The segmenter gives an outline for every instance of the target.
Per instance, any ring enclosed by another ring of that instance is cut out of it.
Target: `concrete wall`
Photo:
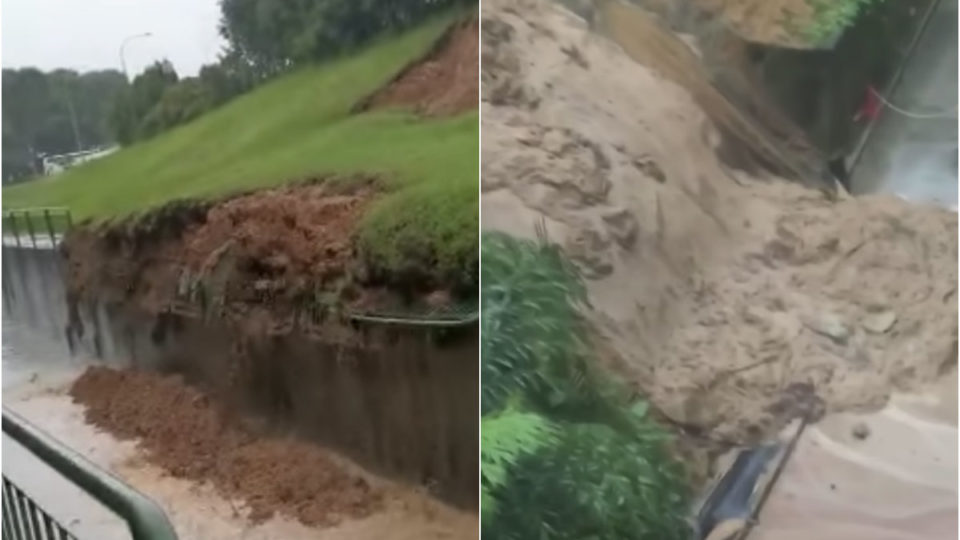
[[[56,250],[48,248],[17,247],[4,242],[2,250],[2,280],[3,314],[28,326],[37,333],[47,335],[53,339],[62,341],[66,338],[67,318],[66,299],[62,268],[62,259]]]
[[[476,508],[478,488],[478,325],[449,329],[428,329],[363,323],[347,329],[338,323],[327,328],[307,327],[272,336],[226,320],[187,313],[154,315],[132,311],[128,306],[88,302],[67,306],[60,256],[55,250],[4,247],[3,265],[4,316],[20,321],[68,344],[72,353],[116,367],[132,367],[184,374],[186,379],[216,395],[232,411],[242,411],[267,420],[264,424],[266,431],[291,432],[336,449],[371,469],[410,483],[429,486],[438,497],[460,506]]]
[[[956,208],[958,192],[957,172],[958,34],[958,0],[941,0],[916,48],[904,67],[901,82],[887,100],[897,107],[927,117],[919,118],[886,107],[865,144],[862,155],[853,172],[851,187],[856,194],[876,192],[894,193],[910,200],[933,203]]]

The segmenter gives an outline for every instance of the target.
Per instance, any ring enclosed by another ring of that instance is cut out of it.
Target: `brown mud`
[[[474,18],[451,26],[422,58],[416,60],[400,71],[390,82],[370,96],[361,101],[354,109],[358,111],[391,106],[402,106],[413,107],[418,113],[429,116],[454,115],[463,112],[476,109],[478,105],[479,86],[478,60],[479,56],[479,19]]]
[[[881,407],[895,389],[913,389],[948,372],[957,360],[957,214],[882,196],[858,198],[830,194],[769,174],[764,167],[740,167],[725,158],[723,117],[710,108],[709,73],[676,68],[697,59],[674,35],[626,31],[653,26],[617,2],[606,2],[607,32],[553,3],[541,0],[490,0],[483,4],[482,205],[484,227],[533,238],[537,221],[544,219],[547,232],[582,269],[593,309],[588,313],[603,341],[604,361],[649,399],[657,414],[694,440],[722,446],[750,444],[779,431],[792,417]]]
[[[251,192],[211,202],[176,202],[140,216],[114,223],[78,227],[70,232],[62,247],[67,263],[68,338],[71,346],[110,362],[177,374],[206,391],[233,413],[259,416],[310,441],[334,448],[372,469],[415,485],[434,485],[436,497],[469,508],[475,508],[476,474],[475,362],[477,351],[475,325],[436,331],[424,327],[394,326],[356,321],[353,316],[366,310],[402,311],[423,302],[437,308],[456,301],[451,293],[413,275],[406,291],[377,281],[354,245],[354,229],[379,188],[374,178],[332,178]]]
[[[276,512],[285,513],[310,526],[332,526],[344,519],[361,518],[381,510],[385,503],[385,491],[372,486],[364,479],[347,471],[319,447],[288,438],[265,438],[228,417],[216,401],[204,393],[185,384],[179,376],[165,376],[149,372],[119,371],[101,367],[90,367],[71,385],[70,393],[74,401],[85,406],[86,420],[121,439],[136,439],[152,461],[175,477],[213,483],[227,499],[242,499],[249,510],[249,518],[256,523],[269,518]]]
[[[268,189],[215,201],[177,201],[124,221],[77,228],[70,232],[62,247],[67,263],[68,293],[71,299],[95,298],[101,301],[123,301],[151,314],[167,311],[179,300],[205,300],[222,308],[269,303],[275,312],[285,311],[310,300],[322,291],[338,292],[347,302],[360,293],[350,285],[351,267],[357,259],[352,239],[355,226],[376,191],[374,178],[364,178],[341,181],[329,180]]]
[[[67,262],[68,303],[73,306],[83,300],[122,304],[139,311],[156,314],[199,307],[202,311],[253,325],[268,333],[274,328],[290,326],[302,311],[320,317],[348,310],[399,309],[406,305],[453,301],[446,287],[431,277],[429,268],[416,269],[414,263],[402,278],[384,276],[384,270],[368,265],[356,246],[354,232],[361,217],[378,192],[378,180],[372,177],[332,178],[255,191],[214,201],[176,201],[126,220],[79,227],[69,232],[62,249]],[[449,284],[451,288],[462,288],[462,284]]]

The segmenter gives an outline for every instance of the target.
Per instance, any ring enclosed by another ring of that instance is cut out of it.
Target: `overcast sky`
[[[158,59],[168,58],[181,76],[195,75],[203,64],[214,62],[223,44],[217,32],[219,17],[219,0],[3,0],[0,10],[0,56],[3,68],[37,67],[45,71],[60,67],[83,71],[111,68],[121,69],[119,47],[126,37],[151,31],[153,37],[131,40],[126,47],[124,56],[131,77]]]

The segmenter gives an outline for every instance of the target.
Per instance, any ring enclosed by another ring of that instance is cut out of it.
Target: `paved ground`
[[[905,110],[922,113],[946,111],[940,118],[913,118],[886,108],[874,129],[851,181],[853,193],[891,192],[912,200],[936,203],[956,209],[958,193],[957,170],[958,37],[957,24],[957,0],[941,0],[938,10],[933,14],[928,31],[918,44],[912,62],[904,69],[902,82],[888,101]]]

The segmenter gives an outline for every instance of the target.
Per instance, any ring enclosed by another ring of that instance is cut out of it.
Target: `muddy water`
[[[925,392],[894,396],[887,407],[875,413],[833,415],[808,428],[782,473],[759,517],[759,523],[750,536],[750,540],[797,540],[813,538],[825,540],[944,540],[955,538],[958,525],[957,459],[958,451],[957,411],[957,376],[955,371]],[[864,439],[853,433],[863,434],[864,425],[868,434]]]
[[[65,391],[63,373],[42,371],[31,381],[16,386],[6,382],[10,363],[4,362],[4,404],[103,468],[118,476],[160,504],[168,515],[179,537],[184,540],[232,540],[240,538],[251,540],[378,540],[384,538],[400,540],[445,540],[474,538],[478,527],[476,514],[448,508],[419,493],[400,488],[369,475],[365,475],[371,483],[390,490],[391,496],[385,510],[362,519],[344,521],[338,525],[322,529],[307,527],[284,515],[277,515],[261,523],[252,523],[246,516],[247,509],[241,501],[226,499],[211,486],[176,478],[150,464],[131,441],[119,441],[83,421],[83,408],[73,403]],[[131,537],[117,517],[71,485],[16,444],[3,438],[3,471],[77,537],[108,540]],[[4,329],[5,356],[10,350],[7,346],[11,334]],[[29,352],[18,340],[14,347],[20,354]]]

